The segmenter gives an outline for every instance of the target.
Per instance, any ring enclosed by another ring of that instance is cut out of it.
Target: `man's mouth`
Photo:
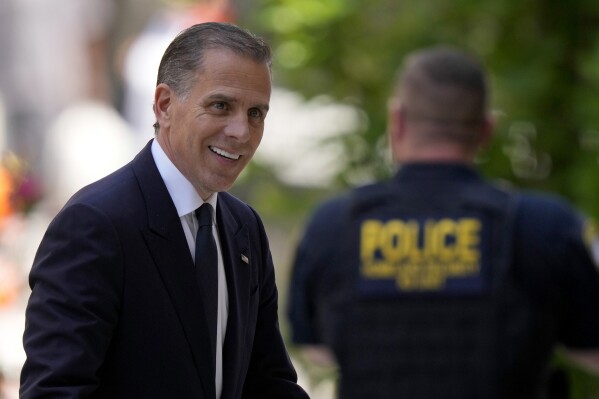
[[[215,153],[225,158],[232,160],[237,160],[239,159],[241,155],[239,154],[233,154],[219,148],[211,146],[209,146],[210,150]]]

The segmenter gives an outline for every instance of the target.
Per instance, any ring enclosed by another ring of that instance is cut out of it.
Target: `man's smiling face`
[[[206,199],[214,193],[228,190],[251,159],[261,141],[271,93],[271,77],[268,65],[234,53],[229,50],[212,49],[205,52],[201,70],[197,74],[189,93],[177,96],[169,86],[161,84],[156,88],[155,101],[156,116],[160,126],[157,140],[169,158],[178,169],[193,185],[202,198]]]

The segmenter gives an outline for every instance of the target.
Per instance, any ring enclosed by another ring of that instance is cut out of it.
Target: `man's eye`
[[[223,102],[215,102],[217,103],[213,103],[213,107],[217,109],[222,110],[226,109],[226,104]]]
[[[260,118],[262,117],[262,113],[259,109],[253,108],[255,109],[251,109],[248,111],[248,115],[253,118]]]

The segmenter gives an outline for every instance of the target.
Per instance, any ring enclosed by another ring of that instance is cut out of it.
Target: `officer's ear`
[[[406,122],[405,113],[402,105],[398,98],[391,98],[388,102],[388,127],[387,125],[389,140],[390,138],[391,143],[395,142],[400,141],[405,133],[405,126]]]
[[[496,125],[496,116],[492,113],[488,113],[485,118],[481,127],[481,133],[478,141],[477,146],[479,150],[483,150],[487,148],[494,134]]]
[[[401,103],[398,98],[394,97],[387,102],[387,112],[388,116],[387,131],[387,137],[389,141],[389,148],[391,152],[391,159],[395,162],[401,162],[405,151],[406,121],[405,111]]]

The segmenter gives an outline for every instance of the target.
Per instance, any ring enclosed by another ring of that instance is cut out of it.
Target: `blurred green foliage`
[[[406,53],[424,46],[443,44],[461,47],[480,58],[490,70],[493,106],[499,116],[496,137],[491,147],[481,158],[481,168],[489,177],[507,180],[519,187],[549,190],[560,193],[592,216],[599,217],[599,111],[599,29],[599,3],[593,0],[558,1],[508,0],[504,1],[482,0],[433,1],[429,0],[256,0],[253,13],[242,16],[242,23],[268,38],[275,52],[275,80],[277,84],[296,90],[309,98],[325,93],[340,102],[350,104],[364,111],[365,121],[351,136],[340,137],[345,147],[344,168],[337,181],[339,187],[356,184],[366,176],[372,179],[387,176],[391,170],[386,154],[386,104],[397,69]]]
[[[352,134],[338,136],[346,155],[338,160],[344,166],[330,190],[296,190],[277,183],[273,174],[262,180],[268,169],[253,165],[248,175],[258,177],[242,180],[237,186],[267,218],[293,214],[303,220],[318,200],[335,190],[370,180],[388,176],[392,172],[386,153],[386,104],[397,69],[406,54],[424,46],[444,44],[463,48],[481,59],[489,69],[493,106],[498,116],[496,139],[479,160],[482,171],[490,178],[503,180],[521,188],[546,190],[561,194],[593,218],[599,217],[599,32],[599,3],[595,0],[502,0],[367,0],[254,0],[252,11],[239,16],[241,24],[268,38],[275,52],[274,68],[276,84],[298,91],[308,98],[324,94],[362,110],[364,122]],[[574,384],[572,398],[599,398],[599,382],[563,361],[557,363],[567,368]]]

